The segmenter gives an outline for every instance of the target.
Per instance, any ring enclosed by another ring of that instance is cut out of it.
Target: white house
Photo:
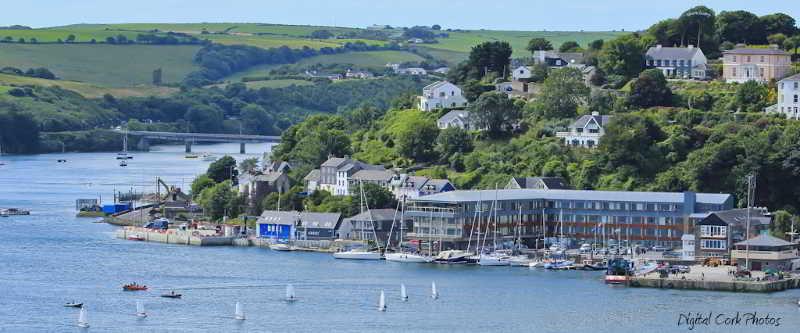
[[[778,103],[768,108],[768,111],[782,114],[790,119],[800,119],[800,74],[796,74],[794,75],[783,79],[778,82],[777,87],[778,96],[777,101]]]
[[[601,115],[597,112],[592,112],[592,115],[584,115],[579,118],[568,127],[568,131],[564,132],[557,132],[556,136],[564,140],[565,145],[591,148],[597,146],[601,137],[604,135],[604,127],[609,123],[612,116],[606,115]]]
[[[687,261],[691,261],[695,260],[695,234],[685,233],[687,234],[682,235],[681,239],[682,243],[682,247],[680,252],[681,260]]]
[[[406,75],[424,76],[428,74],[426,70],[424,68],[410,67],[408,68],[399,68],[395,71],[397,74]]]
[[[447,113],[438,119],[437,123],[438,129],[454,128],[452,127],[459,128],[469,130],[473,129],[471,125],[470,116],[470,112],[462,110],[452,110]]]
[[[666,77],[702,79],[706,79],[707,59],[701,49],[690,45],[687,47],[664,47],[661,45],[657,45],[648,49],[645,56],[647,67],[660,69]]]
[[[400,174],[395,176],[390,183],[390,190],[398,200],[402,200],[405,196],[406,199],[414,199],[422,196],[439,193],[451,191],[455,190],[455,188],[449,180],[443,179],[430,179],[429,177]]]
[[[462,90],[457,86],[447,81],[438,81],[423,88],[423,94],[419,98],[419,109],[423,111],[428,111],[436,109],[449,108],[464,108],[467,104],[467,100],[462,95]]]
[[[529,79],[532,77],[531,70],[529,67],[525,66],[521,66],[517,68],[512,72],[512,77],[514,81],[518,81],[522,79]]]

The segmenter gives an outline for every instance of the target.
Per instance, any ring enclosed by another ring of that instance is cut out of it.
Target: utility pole
[[[751,219],[751,207],[753,203],[753,199],[755,186],[755,175],[752,173],[747,176],[747,212],[746,219],[745,242],[749,239]],[[745,269],[749,271],[750,267],[749,248],[750,248],[749,243],[746,243]]]

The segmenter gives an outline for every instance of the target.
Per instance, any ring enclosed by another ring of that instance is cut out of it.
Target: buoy
[[[240,303],[238,301],[235,305],[235,319],[240,320],[245,320],[245,315],[242,307]]]
[[[401,298],[403,301],[407,301],[408,299],[408,297],[405,285],[403,284],[401,284],[400,292],[401,296]]]
[[[438,299],[439,295],[436,286],[435,282],[436,281],[432,282],[432,286],[431,288],[432,292],[431,297],[434,299]]]
[[[141,318],[147,317],[147,313],[145,311],[143,303],[141,301],[137,301],[136,304],[136,315],[139,317],[143,317]]]
[[[381,290],[380,295],[378,309],[380,311],[386,311],[385,296],[385,294],[383,290]]]
[[[87,315],[86,307],[82,307],[79,313],[78,321],[77,326],[83,328],[88,328],[89,326]]]
[[[292,284],[288,284],[286,288],[286,301],[296,301],[294,288]]]

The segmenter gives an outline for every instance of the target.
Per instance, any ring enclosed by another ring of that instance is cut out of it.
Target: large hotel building
[[[575,242],[591,242],[600,238],[617,239],[645,246],[661,245],[679,248],[683,233],[693,233],[694,223],[709,212],[733,209],[733,198],[731,194],[609,191],[575,190],[501,189],[497,190],[480,190],[454,191],[419,197],[408,201],[405,215],[413,219],[414,229],[406,238],[421,241],[421,248],[464,249],[471,240],[473,246],[478,235],[508,242],[518,238],[529,247],[542,246],[541,238],[562,236]]]

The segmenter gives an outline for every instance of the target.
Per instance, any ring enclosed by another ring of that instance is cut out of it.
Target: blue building
[[[730,209],[734,206],[731,194],[609,191],[522,189],[501,189],[497,190],[481,190],[455,191],[414,198],[410,200],[405,216],[413,218],[414,232],[407,236],[425,243],[437,243],[431,248],[454,249],[465,249],[470,241],[473,247],[478,236],[509,242],[518,238],[529,247],[542,246],[542,238],[562,236],[574,242],[598,243],[598,239],[620,239],[627,243],[646,246],[661,245],[674,247],[679,246],[683,233],[692,233],[698,214]]]
[[[257,234],[259,238],[265,238],[277,242],[287,242],[295,239],[295,231],[299,221],[299,216],[298,212],[282,211],[264,211],[259,217],[257,221]]]

